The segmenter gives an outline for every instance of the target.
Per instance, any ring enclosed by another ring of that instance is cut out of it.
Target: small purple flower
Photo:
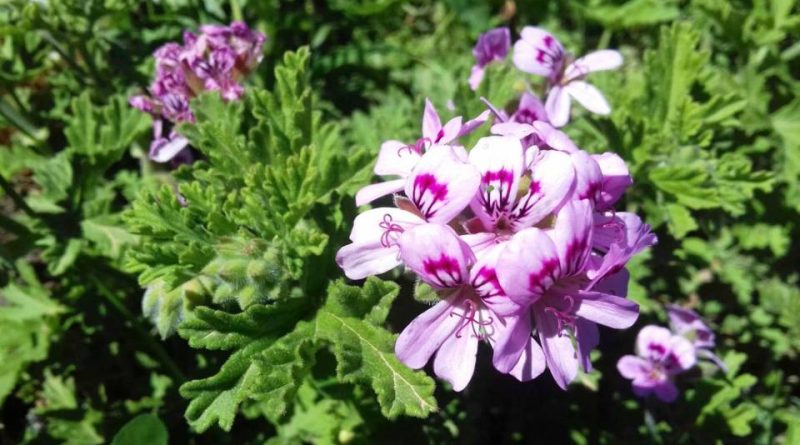
[[[503,27],[490,30],[480,36],[473,50],[473,54],[476,60],[476,64],[472,68],[469,83],[472,90],[476,90],[484,76],[484,67],[495,61],[504,59],[508,54],[510,46],[510,32],[508,28]]]
[[[265,36],[257,31],[252,31],[243,22],[234,22],[230,26],[203,25],[199,35],[188,31],[183,33],[183,46],[173,42],[163,45],[155,51],[156,67],[155,77],[149,89],[149,96],[138,95],[128,99],[131,106],[152,115],[154,119],[154,136],[150,151],[150,158],[157,162],[168,162],[188,146],[188,141],[176,133],[174,125],[182,122],[194,122],[194,116],[189,106],[190,99],[205,91],[218,91],[223,99],[228,101],[239,100],[245,91],[239,80],[254,68],[261,60]],[[162,136],[164,120],[173,125],[168,137]]]
[[[683,336],[689,340],[696,349],[696,353],[699,358],[707,358],[724,371],[726,368],[723,361],[711,350],[715,347],[715,334],[703,319],[694,311],[675,305],[668,305],[667,310],[670,323],[670,327],[675,334]]]
[[[672,334],[668,329],[653,325],[649,325],[642,328],[637,337],[636,351],[637,355],[625,355],[617,363],[618,370],[623,377],[631,380],[634,393],[639,397],[643,397],[653,393],[663,402],[672,402],[678,398],[678,390],[673,380],[675,376],[693,367],[696,362],[695,349],[687,339],[681,336]]]
[[[559,41],[551,34],[545,30],[537,27],[527,26],[521,31],[521,39],[514,44],[513,61],[520,70],[547,78],[549,91],[545,105],[550,121],[555,127],[561,127],[569,121],[571,100],[574,99],[590,111],[597,114],[606,115],[612,110],[600,90],[583,80],[589,73],[604,70],[615,69],[622,65],[623,59],[621,54],[614,50],[601,50],[593,52],[572,61]]]

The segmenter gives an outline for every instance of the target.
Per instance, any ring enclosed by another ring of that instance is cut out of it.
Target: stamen
[[[567,328],[574,331],[575,327],[575,322],[577,318],[572,312],[575,302],[573,297],[568,295],[563,297],[568,306],[564,309],[559,309],[552,306],[545,307],[544,311],[554,316],[557,322],[557,328],[559,332],[559,336],[563,336],[563,331]]]
[[[419,139],[413,144],[406,145],[401,147],[397,150],[397,155],[402,156],[403,152],[406,151],[410,154],[415,153],[421,155],[432,143],[430,139],[425,137]]]
[[[381,245],[387,248],[397,243],[397,237],[404,232],[403,227],[396,223],[394,223],[391,215],[388,213],[384,215],[383,219],[379,224],[379,228],[384,229],[384,231],[380,239]]]
[[[484,328],[487,327],[492,326],[494,322],[492,317],[488,317],[486,320],[476,319],[476,314],[480,314],[475,303],[469,300],[465,300],[466,313],[460,314],[454,311],[449,316],[456,316],[464,319],[465,321],[458,329],[455,334],[456,338],[461,338],[463,329],[469,325],[471,328],[474,336],[479,339],[483,339],[491,337],[493,333],[486,333]]]

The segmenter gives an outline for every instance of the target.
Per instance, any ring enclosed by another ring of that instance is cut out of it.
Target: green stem
[[[39,216],[37,214],[25,201],[14,189],[12,185],[0,174],[0,186],[11,199],[15,203],[16,207],[23,211],[32,218],[36,218]]]
[[[91,280],[99,291],[100,295],[130,323],[133,329],[140,338],[152,351],[166,369],[179,384],[183,383],[186,379],[179,367],[172,359],[160,343],[154,339],[140,319],[136,316],[101,282],[97,278],[90,276]]]
[[[241,21],[243,20],[243,16],[241,8],[239,4],[238,0],[230,0],[231,13],[233,21]]]
[[[611,31],[607,29],[605,29],[601,35],[600,39],[599,39],[597,47],[600,48],[607,48],[611,39],[612,35]]]

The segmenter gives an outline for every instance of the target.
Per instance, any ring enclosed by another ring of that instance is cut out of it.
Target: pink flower
[[[405,190],[406,198],[396,198],[397,208],[376,208],[357,216],[350,238],[352,243],[341,248],[337,254],[337,262],[349,278],[358,279],[385,272],[399,265],[397,240],[400,234],[414,226],[427,222],[447,224],[469,204],[479,186],[480,178],[476,169],[460,157],[458,149],[444,145],[433,145],[410,169],[408,178],[404,179],[400,188]]]
[[[251,71],[261,59],[265,36],[259,32],[253,31],[241,22],[234,22],[231,26],[203,25],[199,36],[189,31],[184,32],[183,46],[173,42],[165,44],[155,51],[156,75],[149,89],[149,96],[140,95],[129,98],[130,105],[152,115],[154,119],[154,136],[150,151],[150,158],[157,162],[167,162],[179,155],[188,144],[188,140],[177,134],[173,125],[168,138],[162,137],[164,121],[173,124],[194,121],[194,116],[189,106],[190,99],[204,91],[218,91],[224,100],[240,100],[245,90],[239,82],[240,78]]]
[[[557,151],[533,151],[527,163],[520,140],[512,137],[491,136],[480,139],[469,155],[470,161],[481,173],[481,183],[479,192],[472,201],[470,205],[478,220],[473,222],[471,231],[493,232],[499,237],[505,237],[538,223],[571,198],[577,184],[576,173],[570,155]],[[524,179],[526,186],[521,187]]]
[[[359,190],[356,196],[356,206],[367,204],[383,196],[400,191],[405,185],[407,177],[426,151],[433,145],[446,145],[454,142],[457,138],[471,133],[485,122],[489,115],[488,111],[469,121],[462,123],[463,119],[459,116],[452,119],[442,125],[439,115],[432,103],[426,98],[422,122],[422,137],[412,144],[408,144],[395,140],[385,141],[381,146],[377,162],[374,168],[374,173],[381,176],[395,176],[399,178],[381,183],[368,185]],[[462,158],[466,160],[466,153],[462,147],[457,147],[458,153]]]
[[[554,227],[547,229],[532,227],[517,233],[508,243],[501,254],[497,264],[498,278],[502,287],[513,301],[531,311],[539,336],[548,368],[559,386],[565,388],[577,374],[579,362],[586,370],[590,370],[589,353],[598,343],[597,324],[618,329],[629,328],[638,317],[638,305],[620,295],[609,293],[615,286],[606,285],[605,280],[616,280],[614,269],[605,269],[602,274],[589,275],[591,261],[593,228],[591,203],[587,200],[569,201],[558,213]],[[573,337],[576,341],[577,351],[573,343]]]
[[[623,62],[621,54],[614,50],[601,50],[590,53],[571,62],[561,43],[550,33],[540,28],[529,26],[522,29],[521,38],[514,45],[513,61],[520,70],[548,78],[549,91],[545,106],[550,122],[558,128],[569,122],[571,99],[574,99],[590,111],[604,116],[610,113],[610,107],[603,95],[598,89],[583,80],[591,72],[618,68]]]
[[[544,370],[541,348],[530,337],[530,324],[520,322],[517,314],[500,315],[493,306],[505,306],[505,312],[509,312],[507,299],[497,281],[492,261],[496,261],[496,255],[484,257],[489,261],[479,262],[468,245],[449,227],[437,224],[424,224],[406,231],[399,239],[400,255],[404,264],[440,293],[442,300],[410,323],[398,337],[395,348],[398,358],[409,367],[417,369],[424,367],[435,352],[434,373],[452,384],[454,390],[459,391],[465,388],[474,373],[478,343],[484,340],[494,347],[493,363],[504,372],[511,372],[521,379],[532,379]]]
[[[495,61],[505,59],[508,53],[510,45],[510,32],[508,28],[503,27],[490,30],[480,36],[473,50],[473,54],[476,60],[476,64],[472,67],[469,79],[469,84],[472,90],[476,90],[483,78],[485,66]]]
[[[653,393],[661,400],[665,402],[672,402],[678,398],[678,390],[673,381],[675,376],[693,367],[696,362],[695,350],[691,343],[684,337],[672,334],[667,328],[651,325],[643,327],[637,336],[636,349],[636,355],[625,355],[617,362],[617,368],[622,376],[632,380],[632,385],[634,392],[637,396],[643,397]]]
[[[492,348],[493,367],[522,381],[532,380],[548,368],[560,387],[564,388],[574,379],[579,368],[591,370],[590,352],[599,345],[599,325],[619,329],[629,328],[638,317],[638,304],[626,299],[629,275],[625,267],[631,257],[657,241],[650,228],[634,214],[613,211],[613,206],[632,182],[623,160],[614,154],[591,155],[577,147],[566,134],[549,124],[542,105],[534,95],[525,92],[511,116],[485,102],[489,110],[465,125],[459,116],[442,125],[434,107],[426,100],[421,139],[411,145],[389,140],[382,145],[374,173],[398,178],[363,188],[356,197],[359,205],[393,193],[395,207],[376,208],[362,213],[355,220],[350,243],[339,250],[336,261],[350,279],[361,279],[402,265],[436,290],[441,301],[415,319],[400,335],[395,347],[399,359],[412,368],[422,368],[434,356],[434,372],[460,390],[468,384],[474,371],[478,343],[485,342]],[[497,135],[481,138],[469,152],[453,141],[485,120],[491,111],[499,122],[490,129]]]
[[[667,308],[671,330],[677,335],[681,335],[691,342],[695,349],[698,358],[704,358],[710,360],[721,369],[725,372],[726,368],[724,363],[712,350],[715,346],[715,335],[713,331],[703,319],[695,311],[675,305],[667,305]]]

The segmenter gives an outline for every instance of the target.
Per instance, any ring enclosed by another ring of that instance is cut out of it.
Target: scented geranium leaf
[[[150,414],[141,414],[128,422],[119,430],[112,440],[111,445],[168,445],[168,432],[165,425],[157,416]]]
[[[353,402],[346,400],[338,400],[322,396],[312,384],[307,381],[298,389],[297,402],[292,417],[277,425],[277,436],[270,439],[265,445],[288,445],[300,443],[312,443],[322,445],[335,445],[349,442],[354,439],[358,440],[354,430],[363,424],[364,420],[359,413]]]
[[[317,315],[315,333],[318,339],[331,343],[337,360],[337,375],[342,382],[369,384],[376,393],[384,415],[391,418],[401,415],[424,417],[437,409],[436,401],[433,395],[435,385],[432,379],[423,372],[412,370],[399,362],[394,353],[395,336],[383,329],[375,326],[366,321],[337,314],[322,308]]]
[[[181,323],[178,331],[182,338],[187,339],[191,347],[215,350],[228,350],[241,348],[259,339],[280,334],[289,330],[308,308],[308,302],[302,299],[289,299],[268,305],[253,305],[243,312],[234,314],[205,307],[196,307],[192,317]]]
[[[260,368],[254,363],[254,356],[263,352],[275,340],[270,338],[264,338],[251,343],[231,355],[215,375],[207,378],[187,382],[180,387],[180,393],[183,397],[191,400],[186,410],[185,417],[193,429],[199,432],[203,432],[215,424],[219,425],[224,431],[230,431],[239,406],[243,400],[253,395],[253,388],[257,385],[261,378]]]
[[[314,361],[313,355],[317,348],[313,341],[313,323],[307,322],[299,322],[293,331],[277,340],[260,354],[254,357],[254,362],[260,370],[261,377],[254,389],[253,397],[259,401],[269,419],[275,424],[279,424],[281,418],[287,411],[302,381],[309,373]]]
[[[74,157],[79,157],[86,160],[87,164],[93,168],[91,175],[85,175],[80,178],[84,183],[95,179],[95,175],[103,171],[112,163],[118,160],[136,138],[146,131],[150,126],[150,119],[146,113],[142,113],[129,106],[125,97],[121,96],[113,96],[104,107],[96,107],[91,102],[90,95],[88,91],[72,100],[69,124],[64,132],[68,142],[70,154]]]
[[[670,203],[665,206],[666,215],[669,228],[673,235],[678,239],[680,239],[690,232],[698,228],[697,223],[687,208],[678,204]]]
[[[699,120],[700,116],[694,116],[691,112],[696,106],[692,99],[691,89],[709,56],[707,52],[697,48],[700,37],[699,32],[688,22],[680,22],[661,29],[658,49],[646,51],[644,56],[645,70],[651,90],[652,104],[657,107],[650,112],[651,120],[664,134],[676,137],[678,141],[684,141],[696,132],[696,125],[686,120],[693,116]]]
[[[390,307],[399,292],[399,286],[393,282],[381,280],[375,277],[368,277],[362,287],[345,285],[343,280],[337,281],[330,285],[325,309],[338,316],[361,318],[376,326],[380,326],[384,323]]]
[[[710,189],[708,185],[710,180],[708,173],[700,162],[688,165],[678,165],[659,167],[652,169],[649,174],[650,180],[660,189],[674,196],[680,204],[692,209],[706,209],[720,206],[719,198],[715,189]]]
[[[46,359],[51,342],[56,338],[54,334],[58,324],[59,316],[65,312],[65,308],[52,299],[47,289],[40,284],[33,269],[28,263],[18,261],[16,267],[23,282],[9,284],[0,290],[0,330],[4,333],[0,338],[0,405],[15,387],[19,377],[29,364]]]
[[[679,16],[680,12],[676,2],[671,0],[664,1],[652,0],[630,0],[620,5],[608,4],[594,4],[581,9],[586,18],[601,24],[606,28],[615,29],[621,29],[641,27],[674,20]]]
[[[112,215],[105,215],[94,218],[88,219],[81,221],[81,226],[83,237],[91,242],[95,248],[97,252],[110,258],[115,259],[120,258],[126,249],[138,241],[138,237],[132,234],[122,226],[119,218]]]
[[[214,376],[185,383],[180,389],[181,395],[191,400],[185,417],[196,431],[203,431],[215,424],[226,430],[230,430],[240,404],[248,398],[267,401],[271,416],[277,417],[285,411],[285,405],[291,399],[296,385],[313,361],[311,345],[313,333],[307,323],[294,326],[308,302],[303,299],[284,300],[267,307],[257,305],[240,314],[230,314],[205,308],[197,308],[198,320],[186,320],[180,329],[181,335],[189,340],[192,346],[210,349],[236,350],[225,362]]]
[[[203,93],[192,101],[191,106],[196,118],[196,124],[179,124],[179,132],[188,139],[192,145],[208,156],[212,164],[225,171],[246,171],[247,167],[258,160],[252,158],[245,148],[245,138],[241,133],[241,118],[244,108],[242,102],[224,102],[217,91]],[[228,178],[232,180],[238,182],[238,178]]]
[[[72,377],[54,375],[50,370],[46,370],[41,391],[37,398],[38,402],[32,413],[46,426],[47,433],[55,439],[61,439],[64,445],[98,445],[106,442],[98,429],[102,421],[103,415],[88,404],[78,398],[75,381]]]
[[[34,180],[42,187],[40,191],[30,194],[27,199],[28,204],[37,212],[46,213],[58,213],[63,212],[62,201],[67,198],[71,186],[73,181],[73,169],[68,156],[67,152],[61,152],[55,156],[45,159],[41,159],[31,164],[34,175]]]
[[[315,319],[315,337],[331,344],[338,362],[336,375],[344,382],[369,384],[377,394],[383,414],[389,417],[404,415],[423,417],[436,410],[436,402],[433,396],[434,382],[425,373],[411,370],[401,363],[394,354],[395,336],[379,326],[385,318],[389,306],[398,293],[398,286],[393,283],[387,283],[371,277],[362,288],[344,285],[342,281],[335,282],[328,288],[328,300]]]

